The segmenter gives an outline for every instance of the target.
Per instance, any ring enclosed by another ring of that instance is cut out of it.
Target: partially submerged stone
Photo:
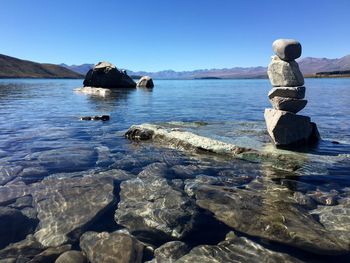
[[[112,88],[136,88],[136,83],[127,75],[125,71],[121,71],[117,69],[114,65],[108,62],[99,62],[94,68],[89,70],[85,77],[84,82],[84,87]]]
[[[86,255],[88,259],[91,263],[113,263],[117,262],[124,263],[138,263],[142,262],[142,260],[144,245],[139,241],[133,237],[127,234],[115,232],[111,233],[105,232],[99,233],[90,231],[83,234],[80,239],[80,246]]]
[[[133,234],[143,240],[151,242],[157,242],[175,239],[180,239],[186,236],[193,227],[195,219],[198,214],[195,204],[186,194],[175,189],[168,183],[166,179],[153,175],[143,177],[121,182],[120,201],[115,214],[115,218],[118,224],[126,227]]]
[[[307,100],[300,99],[286,98],[276,96],[276,97],[271,98],[270,101],[274,109],[279,110],[286,111],[294,113],[296,113],[300,111],[306,106],[307,102]]]
[[[85,178],[70,178],[58,180],[53,179],[44,181],[41,186],[42,190],[33,193],[34,203],[38,213],[38,217],[40,221],[40,226],[35,236],[39,242],[45,246],[58,246],[68,242],[70,240],[77,240],[82,233],[85,227],[93,222],[107,209],[115,202],[113,193],[114,187],[112,178],[99,178],[87,177]]]
[[[198,246],[192,249],[191,252],[177,260],[176,263],[195,263],[193,262],[210,263],[235,262],[250,262],[259,263],[261,262],[278,263],[282,262],[287,263],[301,263],[302,261],[287,254],[270,250],[253,241],[243,237],[238,237],[232,232],[230,232],[225,240],[216,245],[204,245]]]
[[[276,87],[271,89],[268,94],[269,99],[273,99],[275,97],[289,98],[298,99],[303,99],[305,96],[305,90],[306,90],[304,86],[299,86],[301,87]]]
[[[87,263],[87,260],[83,253],[79,251],[69,250],[71,251],[67,251],[62,254],[56,259],[55,263]]]
[[[344,242],[328,231],[318,222],[302,207],[292,202],[288,197],[292,193],[283,187],[266,182],[261,190],[250,190],[248,187],[244,189],[220,186],[200,185],[193,189],[196,199],[197,205],[214,213],[216,218],[239,232],[273,241],[298,248],[304,250],[319,254],[342,254],[350,252],[349,244]]]
[[[300,144],[309,142],[309,139],[312,134],[313,128],[310,121],[310,118],[306,116],[298,115],[289,112],[272,109],[265,109],[265,113],[264,115],[268,132],[275,145],[280,146],[286,146]]]
[[[276,56],[273,56],[272,60],[268,67],[268,76],[273,87],[290,87],[303,86],[304,84],[304,79],[302,73],[301,73],[297,62],[294,61],[288,62],[282,60]]]
[[[29,218],[20,211],[16,209],[7,207],[0,207],[0,249],[5,247],[11,243],[17,242],[25,238],[29,234],[33,233],[35,229],[37,224],[36,220]]]
[[[111,90],[109,89],[104,88],[88,87],[81,87],[83,88],[79,88],[75,89],[76,92],[85,94],[98,96],[105,97],[111,94]]]
[[[273,42],[272,47],[274,52],[281,60],[288,61],[292,61],[300,57],[302,52],[302,48],[300,42],[294,39],[278,39]]]
[[[137,87],[153,88],[154,86],[152,78],[148,76],[144,76],[142,77],[141,77],[139,81],[137,83]]]
[[[155,258],[154,262],[159,262],[174,261],[180,258],[189,252],[190,250],[189,246],[185,243],[180,241],[172,241],[164,244],[155,250],[154,253]]]

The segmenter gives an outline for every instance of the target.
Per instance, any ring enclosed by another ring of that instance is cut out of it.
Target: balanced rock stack
[[[296,114],[306,106],[307,102],[304,98],[305,94],[304,79],[297,62],[294,60],[301,56],[302,49],[301,45],[298,41],[290,39],[278,39],[272,45],[275,56],[273,56],[268,68],[268,76],[273,87],[269,92],[268,96],[274,109],[265,109],[264,115],[268,132],[272,140],[276,146],[290,146],[303,145],[317,142],[319,138],[316,124],[311,122],[310,117]]]

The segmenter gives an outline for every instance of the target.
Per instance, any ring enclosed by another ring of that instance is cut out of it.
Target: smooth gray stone
[[[307,102],[307,100],[300,99],[286,98],[276,96],[271,99],[270,100],[271,103],[274,109],[279,110],[286,111],[294,113],[298,113],[300,111],[306,106]]]
[[[87,263],[87,260],[85,256],[79,251],[69,250],[71,251],[67,251],[62,254],[56,259],[55,263]]]
[[[154,84],[152,78],[148,76],[145,76],[141,77],[139,81],[137,83],[137,87],[152,88],[154,87]]]
[[[300,57],[302,52],[302,47],[300,43],[297,40],[293,39],[278,39],[273,42],[272,47],[274,52],[281,60],[288,61],[292,61]]]
[[[88,259],[91,263],[113,263],[117,262],[122,263],[138,263],[142,261],[144,246],[142,243],[133,237],[127,234],[115,232],[111,233],[105,232],[99,233],[90,231],[83,234],[80,239],[80,246],[82,250],[86,255]]]
[[[183,238],[187,235],[189,231],[193,229],[193,225],[198,214],[194,201],[189,198],[186,194],[172,187],[167,180],[156,175],[150,175],[126,181],[121,183],[120,200],[115,215],[115,219],[117,223],[129,229],[132,234],[137,236],[139,239],[151,242],[157,242]]]
[[[276,56],[273,56],[272,60],[268,67],[268,76],[273,87],[290,87],[303,86],[304,84],[304,79],[302,74],[299,68],[298,63],[294,61],[288,62],[282,60]]]
[[[268,132],[273,142],[276,146],[290,146],[300,144],[305,144],[305,145],[309,143],[309,139],[313,131],[313,127],[310,121],[310,117],[299,115],[285,111],[278,110],[272,109],[265,109],[265,113],[264,116]]]
[[[72,239],[73,241],[79,238],[85,227],[97,220],[99,216],[115,202],[115,198],[113,193],[114,187],[112,178],[103,178],[86,177],[82,178],[53,179],[43,181],[39,186],[41,188],[36,190],[33,194],[34,205],[38,212],[38,217],[40,221],[40,226],[38,230],[35,234],[36,239],[45,246],[59,246],[67,242]]]
[[[304,86],[299,86],[301,87],[276,87],[271,89],[268,94],[269,99],[271,99],[275,97],[292,98],[295,99],[302,99],[305,97],[305,93],[306,89]]]
[[[118,70],[114,65],[108,62],[100,62],[92,69],[90,69],[86,75],[83,83],[84,87],[88,87],[111,88],[136,88],[136,83],[123,71]]]
[[[193,248],[191,252],[177,260],[176,263],[195,263],[193,262],[207,263],[240,262],[249,262],[258,263],[262,262],[277,263],[301,263],[302,261],[287,254],[273,251],[265,248],[257,243],[244,237],[237,237],[233,232],[229,232],[225,240],[216,245],[203,245]]]
[[[216,218],[236,230],[243,233],[294,247],[314,253],[321,254],[344,254],[350,252],[349,242],[344,242],[331,232],[326,229],[314,218],[309,213],[306,209],[289,199],[293,192],[290,191],[283,186],[279,186],[270,181],[267,181],[262,183],[262,189],[258,190],[231,188],[220,186],[200,185],[194,191],[197,205],[212,212]]]
[[[172,241],[166,243],[159,247],[159,248],[155,249],[154,254],[157,263],[158,262],[167,262],[176,260],[180,258],[189,252],[190,250],[189,246],[185,243],[180,241]]]

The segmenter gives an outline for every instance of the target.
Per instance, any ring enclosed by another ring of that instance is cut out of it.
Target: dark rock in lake
[[[85,227],[92,223],[108,209],[114,203],[115,199],[113,194],[114,188],[112,178],[102,178],[86,177],[84,178],[70,178],[58,180],[56,179],[46,180],[40,185],[41,189],[33,193],[34,204],[38,212],[38,217],[40,221],[40,226],[34,237],[45,246],[59,246],[71,240],[78,240]]]
[[[44,249],[44,248],[32,235],[28,235],[25,239],[19,242],[10,244],[10,245],[0,251],[0,257],[1,259],[8,258],[16,258],[14,259],[21,257],[28,258],[32,258],[37,255],[41,253]]]
[[[90,231],[83,234],[80,239],[80,246],[86,255],[88,259],[91,263],[113,263],[117,262],[124,263],[137,263],[142,262],[142,260],[144,245],[139,241],[133,237],[129,235],[122,233],[115,232],[111,233],[104,232],[100,233]]]
[[[145,76],[141,77],[139,81],[137,83],[137,87],[152,88],[154,87],[154,84],[152,78],[148,76]]]
[[[55,262],[56,263],[87,263],[87,260],[83,253],[79,251],[70,250],[70,251],[65,252],[58,257]]]
[[[149,176],[126,181],[121,184],[120,199],[115,215],[117,223],[128,228],[132,234],[137,236],[139,239],[151,242],[156,243],[168,240],[179,239],[183,238],[193,227],[195,219],[198,214],[196,207],[193,201],[186,196],[183,192],[176,190],[168,183],[166,179],[156,176],[149,175]]]
[[[86,86],[90,87],[113,88],[136,88],[136,83],[127,75],[125,71],[121,71],[117,69],[114,65],[108,62],[99,62],[94,68],[89,70],[85,77],[85,79],[83,83],[86,88]]]
[[[195,262],[208,263],[235,262],[254,262],[258,263],[262,262],[277,263],[283,262],[288,263],[300,263],[303,262],[287,254],[273,251],[265,248],[257,243],[244,237],[238,237],[231,231],[227,236],[226,240],[221,242],[217,245],[203,245],[193,248],[191,252],[177,260],[176,263],[191,263]]]
[[[48,248],[39,254],[34,257],[30,262],[33,263],[40,263],[55,262],[56,259],[63,253],[70,250],[71,249],[71,245],[64,245],[62,246],[56,247],[52,247]]]
[[[19,241],[24,239],[28,234],[33,233],[38,222],[29,218],[19,211],[19,210],[7,207],[0,207],[0,248],[4,248],[11,243]]]
[[[99,116],[95,116],[91,117],[90,116],[86,116],[79,118],[82,120],[88,121],[93,120],[97,120],[106,121],[110,120],[110,116],[108,115],[103,115]]]
[[[201,185],[193,190],[199,206],[212,212],[216,218],[236,230],[249,235],[262,238],[316,253],[321,254],[337,254],[348,253],[350,250],[348,243],[344,242],[328,231],[318,222],[301,206],[291,202],[289,198],[292,194],[285,188],[281,186],[275,185],[271,182],[264,182],[263,189],[259,191],[229,187]]]

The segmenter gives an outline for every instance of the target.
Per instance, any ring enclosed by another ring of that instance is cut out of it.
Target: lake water
[[[205,136],[232,143],[272,152],[276,151],[267,136],[263,115],[264,109],[271,107],[266,94],[272,88],[268,80],[155,80],[155,89],[115,90],[110,96],[102,97],[86,95],[74,92],[75,88],[81,87],[83,80],[12,80],[2,79],[0,83],[0,184],[15,192],[15,187],[44,184],[48,178],[78,178],[99,173],[107,173],[112,169],[121,169],[135,177],[151,163],[162,163],[174,171],[176,165],[180,184],[193,183],[198,176],[217,177],[221,175],[227,179],[224,185],[236,189],[246,187],[261,196],[261,187],[254,188],[257,182],[266,188],[264,192],[285,188],[296,204],[320,225],[325,233],[339,237],[339,246],[350,243],[350,222],[342,217],[350,217],[350,79],[306,79],[308,105],[299,114],[310,116],[313,122],[317,123],[322,140],[317,147],[306,149],[296,155],[303,157],[304,164],[299,170],[291,172],[265,167],[264,164],[221,157],[203,153],[191,153],[147,143],[130,142],[122,136],[132,124],[153,123],[177,127]],[[327,262],[332,260],[345,261],[350,260],[348,252],[340,252],[346,256],[319,256],[318,248],[310,248],[306,251],[293,241],[281,242],[273,236],[268,243],[269,236],[256,231],[249,231],[244,227],[234,227],[219,217],[215,209],[207,209],[216,216],[215,223],[221,226],[220,230],[224,234],[233,229],[236,234],[258,243],[267,249],[288,254],[303,261]],[[215,245],[223,240],[224,236],[216,237],[202,229],[201,239],[184,238],[190,247],[206,244]],[[110,115],[110,121],[81,121],[80,116]],[[43,226],[40,211],[37,224],[27,233],[35,233]],[[16,238],[3,241],[2,247],[25,238],[18,233]],[[11,200],[3,198],[2,206],[9,206],[22,195],[16,195]],[[33,210],[41,209],[34,194],[28,192],[33,198]],[[239,183],[235,179],[246,175],[249,179]],[[71,243],[75,249],[81,249],[75,239]],[[165,242],[157,240],[153,244],[154,248]],[[152,253],[144,256],[144,260],[152,258]],[[116,224],[115,230],[123,226]],[[104,228],[100,226],[99,230],[111,230]],[[180,173],[192,175],[184,177]],[[296,196],[302,196],[302,202]],[[321,242],[318,238],[313,242]],[[203,181],[197,180],[197,185]]]

